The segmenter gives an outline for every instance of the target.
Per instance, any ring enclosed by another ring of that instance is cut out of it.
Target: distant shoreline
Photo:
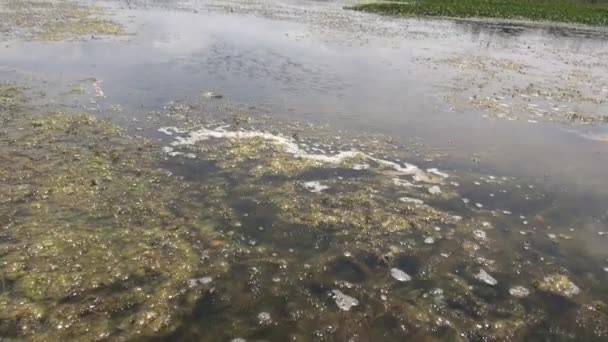
[[[597,31],[603,33],[608,33],[608,3],[593,4],[557,1],[552,3],[541,2],[533,3],[517,0],[498,1],[494,0],[467,0],[457,2],[453,0],[425,0],[410,2],[399,0],[398,1],[365,3],[344,7],[347,9],[378,14],[396,16],[418,18],[431,18],[472,22],[504,24],[514,24],[529,27],[536,27],[545,28],[550,27],[574,29],[589,31]]]

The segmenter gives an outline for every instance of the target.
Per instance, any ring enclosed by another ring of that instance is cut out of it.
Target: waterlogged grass
[[[575,23],[596,26],[608,26],[608,2],[587,2],[565,1],[561,0],[553,1],[519,0],[417,0],[410,1],[398,0],[387,2],[378,2],[355,5],[352,9],[370,12],[393,15],[422,16],[468,18],[487,18],[516,19],[565,23]]]

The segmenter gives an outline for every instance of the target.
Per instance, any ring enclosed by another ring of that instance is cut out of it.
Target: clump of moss
[[[545,277],[542,281],[538,281],[536,285],[540,290],[552,293],[558,295],[570,298],[580,293],[580,289],[566,276],[561,274],[553,274]]]

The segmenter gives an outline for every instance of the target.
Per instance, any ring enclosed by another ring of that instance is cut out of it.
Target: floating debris
[[[517,286],[510,289],[509,292],[512,296],[518,298],[522,298],[526,297],[530,294],[530,290],[522,286]]]
[[[309,191],[313,193],[319,193],[330,188],[331,187],[322,184],[318,181],[308,181],[310,182],[305,182],[301,184]]]
[[[429,244],[430,245],[435,243],[435,241],[433,237],[428,237],[426,238],[425,238],[424,242],[425,244]]]
[[[552,233],[548,233],[547,236],[549,239],[555,240],[557,237],[557,235]]]
[[[475,275],[474,274],[474,278],[485,283],[489,285],[494,286],[498,284],[498,281],[485,271],[486,270],[480,269],[479,273]]]
[[[475,203],[475,206],[481,209],[482,207],[483,209],[483,204],[479,203]]]
[[[580,293],[579,287],[574,284],[567,276],[559,274],[555,274],[546,277],[538,284],[538,288],[541,290],[559,295],[570,298]]]
[[[392,277],[398,281],[402,282],[406,282],[411,281],[412,277],[403,271],[397,268],[392,268],[390,271]]]
[[[335,302],[338,307],[339,308],[344,311],[348,311],[353,307],[359,305],[359,301],[356,299],[352,297],[345,294],[339,290],[335,289],[336,290],[332,290],[332,297],[334,298]]]

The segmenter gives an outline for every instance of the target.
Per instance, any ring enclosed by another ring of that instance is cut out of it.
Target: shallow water
[[[217,248],[203,238],[198,247],[212,266],[201,266],[189,286],[203,292],[193,307],[185,306],[172,330],[151,337],[197,340],[329,340],[418,339],[604,339],[608,334],[607,291],[608,225],[608,151],[606,126],[599,118],[588,124],[566,120],[561,113],[570,110],[596,117],[607,112],[608,35],[602,32],[479,23],[387,18],[342,10],[343,2],[120,1],[103,3],[131,34],[125,37],[55,42],[7,41],[0,51],[1,76],[44,89],[43,101],[56,107],[90,111],[127,127],[131,133],[157,139],[164,154],[162,165],[201,193],[188,193],[191,203],[211,203],[210,216],[222,214],[213,236],[226,248]],[[531,83],[556,93],[550,86],[582,89],[584,101],[566,90],[560,103],[548,98],[529,103],[552,112],[541,117],[519,108],[521,95],[513,90]],[[546,288],[543,280],[555,273],[566,273],[581,291],[572,298]],[[366,153],[353,162],[312,156],[333,156],[355,150]],[[497,107],[475,106],[471,98],[502,96]],[[418,166],[421,173],[397,173],[407,161]],[[510,290],[523,285],[531,295],[509,296]],[[403,272],[413,279],[404,283],[390,276]],[[242,123],[232,116],[235,112],[253,118]],[[196,221],[198,215],[188,213],[188,220]],[[70,96],[73,87],[83,96]],[[247,133],[225,133],[240,128]]]

